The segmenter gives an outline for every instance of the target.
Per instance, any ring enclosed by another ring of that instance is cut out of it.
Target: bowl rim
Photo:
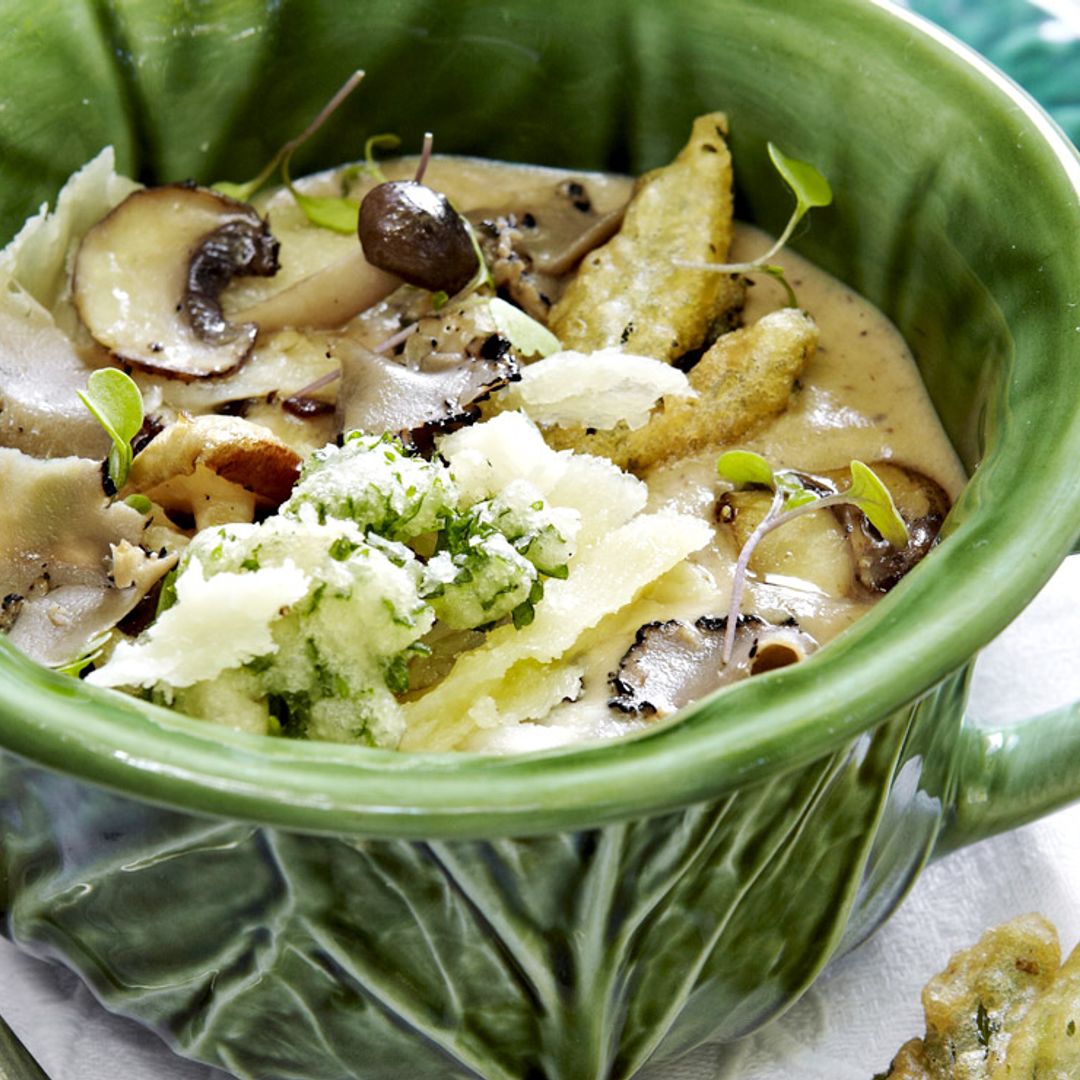
[[[678,720],[626,739],[507,757],[466,754],[401,753],[353,746],[266,738],[210,724],[105,691],[41,668],[0,640],[0,744],[23,758],[143,800],[193,812],[240,818],[303,831],[410,837],[520,835],[583,827],[655,813],[713,797],[844,748],[859,734],[911,703],[965,663],[1015,616],[1045,582],[1073,544],[1080,521],[1080,482],[1060,468],[1050,484],[1021,500],[1021,510],[1034,512],[1047,497],[1068,511],[1036,524],[1027,529],[1005,530],[975,513],[936,550],[932,565],[906,579],[846,633],[820,651],[812,665],[798,665],[727,689],[719,706],[710,697],[684,711]],[[1060,164],[1060,180],[1080,200],[1080,156],[1035,100],[980,55],[936,25],[888,0],[863,0],[867,12],[936,43],[941,62],[992,88],[1000,106],[1018,112]],[[933,592],[949,579],[951,609],[928,625],[913,643],[897,610],[926,614],[935,607]],[[1080,424],[1071,425],[1075,433],[1058,447],[1058,460],[1080,452]],[[992,540],[991,556],[973,553]],[[915,656],[904,667],[895,662],[907,653]]]

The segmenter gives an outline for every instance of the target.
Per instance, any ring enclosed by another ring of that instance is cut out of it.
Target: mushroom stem
[[[256,323],[261,335],[288,327],[333,328],[378,303],[402,284],[402,279],[370,264],[359,246],[347,255],[276,294],[233,315],[233,322]]]
[[[430,160],[433,148],[433,133],[429,131],[424,134],[421,153],[414,178],[414,181],[418,183],[422,182]]]
[[[221,495],[194,504],[194,518],[196,532],[213,526],[237,522],[249,522],[254,519],[257,503],[256,494],[234,483],[227,497]]]

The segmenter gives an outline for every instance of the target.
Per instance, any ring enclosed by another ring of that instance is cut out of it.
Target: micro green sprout
[[[262,171],[251,181],[241,184],[224,181],[213,184],[214,190],[242,202],[248,202],[269,180],[280,165],[285,183],[306,215],[314,224],[340,231],[351,207],[352,223],[349,231],[355,231],[357,208],[351,200],[340,198],[303,196],[296,191],[289,176],[289,165],[293,153],[317,132],[363,79],[365,73],[360,69],[352,74],[301,133],[283,144]],[[382,140],[386,136],[376,136]]]
[[[736,487],[757,486],[770,488],[773,492],[771,506],[740,550],[733,577],[732,592],[721,657],[725,665],[731,660],[735,633],[750,560],[756,547],[768,533],[807,512],[839,505],[854,505],[862,512],[884,540],[897,549],[905,547],[909,540],[908,530],[886,486],[872,469],[860,461],[852,460],[850,464],[851,483],[844,491],[823,495],[808,488],[796,471],[788,469],[774,470],[763,457],[748,451],[730,451],[721,455],[716,466],[718,475]]]
[[[392,133],[380,133],[369,137],[365,142],[364,149],[364,160],[363,164],[355,166],[355,172],[351,169],[346,171],[346,181],[354,176],[365,175],[379,183],[386,182],[386,177],[382,171],[375,157],[376,150],[397,150],[401,144],[400,137]]]
[[[783,267],[770,262],[788,242],[797,226],[812,208],[829,206],[833,197],[829,182],[813,165],[788,156],[770,141],[768,145],[768,153],[775,167],[796,198],[796,205],[788,222],[780,236],[768,251],[750,262],[718,264],[675,259],[677,265],[685,268],[734,274],[765,273],[777,280],[786,290],[788,307],[798,307],[796,295],[786,279]]]
[[[101,656],[111,637],[111,631],[106,630],[90,639],[85,645],[83,651],[77,656],[67,661],[55,665],[53,669],[59,673],[74,678],[79,678],[87,667],[95,663]]]
[[[493,297],[489,302],[490,311],[498,331],[523,357],[536,356],[545,357],[561,350],[562,346],[557,337],[546,327],[519,308],[497,297]]]
[[[126,481],[133,458],[131,441],[141,429],[144,415],[142,397],[137,385],[127,374],[116,368],[102,368],[90,373],[86,391],[77,391],[78,397],[106,431],[113,443],[108,456],[108,476],[115,489],[119,490]]]
[[[468,234],[473,251],[477,259],[478,265],[476,274],[459,294],[459,298],[464,298],[484,286],[494,286],[493,276],[482,251],[476,232],[468,218],[459,214]]]

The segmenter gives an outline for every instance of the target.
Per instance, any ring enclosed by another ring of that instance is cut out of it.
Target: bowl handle
[[[1080,798],[1080,703],[1074,703],[1001,728],[978,727],[968,717],[961,728],[955,757],[954,794],[934,850],[935,857],[955,849],[1033,821]]]

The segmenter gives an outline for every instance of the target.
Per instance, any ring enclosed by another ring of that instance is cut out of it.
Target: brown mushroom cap
[[[360,207],[358,233],[366,257],[370,263],[412,284],[430,291],[443,291],[453,296],[466,286],[478,270],[478,259],[464,219],[454,210],[446,196],[415,180],[397,180],[380,184],[365,195]]]
[[[278,244],[253,208],[205,188],[180,184],[135,191],[85,235],[77,255],[73,283],[74,306],[93,337],[120,359],[174,377],[187,379],[223,374],[237,367],[252,349],[258,328],[252,323],[228,323],[222,314],[218,295],[234,276],[275,274]]]
[[[164,430],[135,457],[123,495],[141,492],[168,512],[193,516],[197,528],[234,521],[252,521],[256,509],[275,509],[288,498],[298,476],[301,456],[267,429],[235,416],[208,415],[192,418],[184,415]]]

